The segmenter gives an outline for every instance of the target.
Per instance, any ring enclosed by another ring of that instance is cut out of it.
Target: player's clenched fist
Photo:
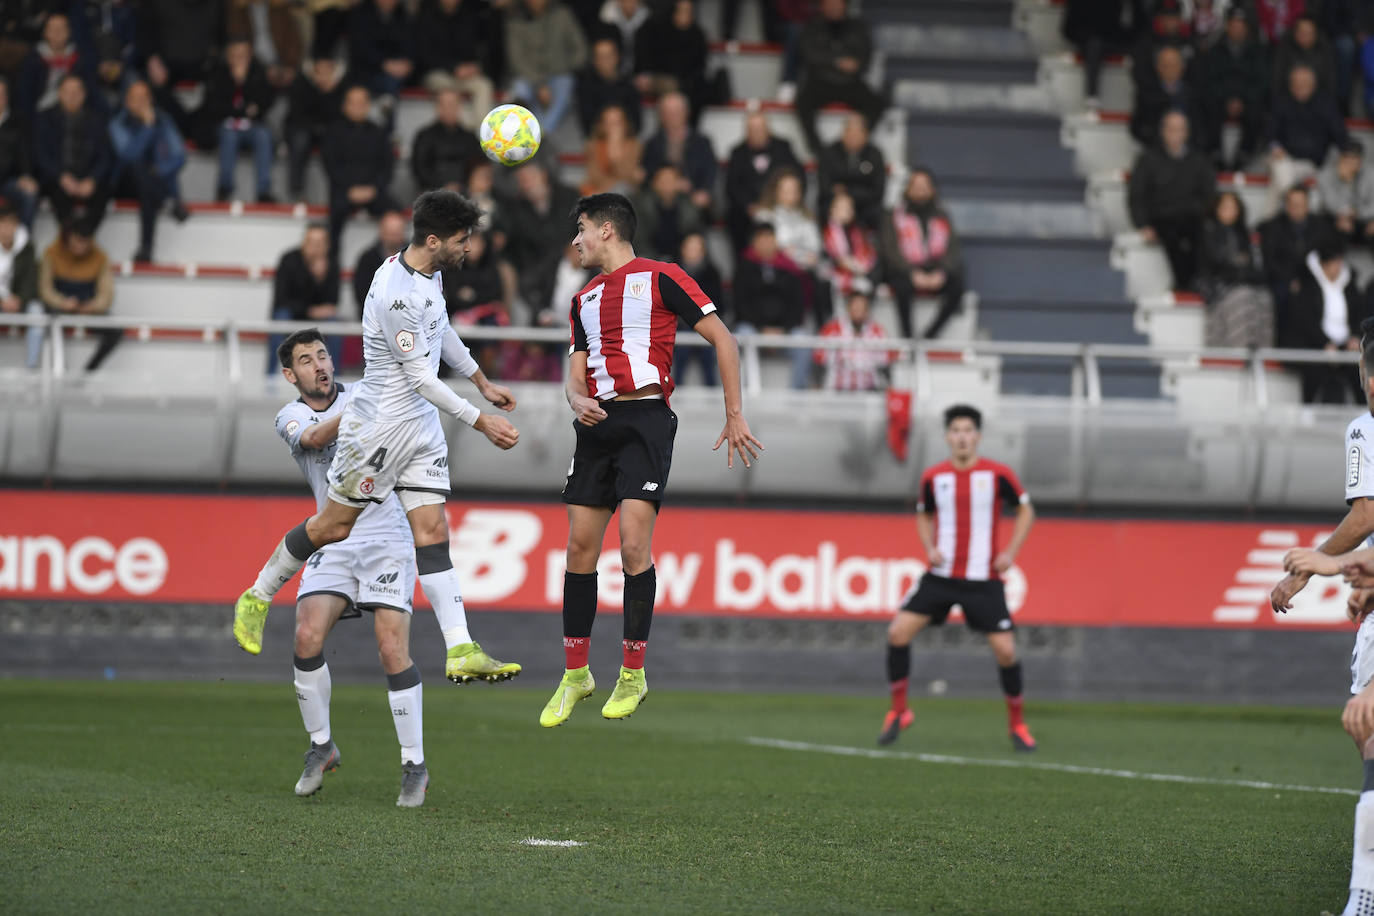
[[[517,444],[519,436],[518,430],[510,421],[499,415],[483,414],[478,419],[474,425],[475,429],[481,432],[495,445],[504,450],[508,450]]]

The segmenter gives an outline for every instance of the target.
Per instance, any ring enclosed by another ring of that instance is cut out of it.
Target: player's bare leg
[[[1347,702],[1342,718],[1343,727],[1355,742],[1363,761],[1364,777],[1361,793],[1356,806],[1350,895],[1341,916],[1363,916],[1368,913],[1374,913],[1374,687],[1367,687]]]
[[[588,663],[590,636],[597,608],[597,566],[605,533],[614,510],[608,507],[573,505],[568,506],[569,529],[562,614],[565,658],[565,672],[555,693],[541,712],[540,725],[552,728],[568,720],[577,703],[593,694],[595,685]]]
[[[400,748],[402,767],[402,788],[396,804],[403,807],[417,807],[423,804],[429,780],[424,760],[423,740],[422,687],[420,674],[409,653],[409,644],[411,615],[397,610],[379,607],[374,610],[374,630],[378,646],[379,658],[388,683],[388,700]]]
[[[336,769],[341,761],[339,750],[332,740],[330,724],[330,700],[332,689],[330,672],[322,653],[326,637],[347,607],[345,599],[334,595],[316,594],[301,599],[297,604],[293,670],[293,683],[304,727],[309,734],[311,745],[305,756],[304,770],[295,787],[297,796],[310,796],[322,786],[324,773]]]
[[[473,639],[469,631],[459,578],[453,567],[450,549],[448,524],[441,495],[412,491],[400,491],[414,539],[419,582],[436,615],[446,647],[446,678],[461,685],[478,679],[490,682],[504,681],[517,676],[521,670],[520,664],[499,661],[488,656]]]
[[[1022,669],[1016,654],[1015,639],[1013,632],[995,632],[986,635],[999,667],[999,678],[1008,709],[1008,728],[1014,748],[1019,751],[1029,752],[1035,750],[1036,743],[1023,718],[1023,682]]]
[[[635,498],[621,501],[619,521],[622,565],[624,570],[623,661],[616,685],[602,712],[606,719],[624,719],[632,715],[647,696],[647,682],[644,671],[644,661],[656,593],[656,574],[652,561],[652,537],[657,515],[657,503]]]
[[[301,568],[313,553],[325,545],[345,540],[362,509],[339,503],[330,498],[322,510],[288,532],[276,548],[252,586],[240,596],[236,604],[233,631],[234,638],[240,647],[251,654],[260,654],[266,617],[273,597]]]
[[[910,642],[931,621],[929,616],[900,609],[889,624],[888,637],[887,671],[891,694],[891,706],[885,716],[878,740],[879,745],[887,745],[894,742],[902,730],[910,726],[914,720],[914,713],[909,709],[907,700],[910,665]]]

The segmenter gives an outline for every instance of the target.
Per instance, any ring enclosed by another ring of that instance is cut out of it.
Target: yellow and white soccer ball
[[[517,165],[533,157],[541,144],[541,128],[535,116],[527,109],[517,104],[503,104],[490,111],[480,124],[479,137],[482,150],[491,160],[506,166]]]

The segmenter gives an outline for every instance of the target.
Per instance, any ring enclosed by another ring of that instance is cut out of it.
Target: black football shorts
[[[643,499],[661,505],[668,479],[678,418],[661,398],[648,398],[637,400],[600,402],[608,417],[594,426],[587,426],[575,420],[576,446],[562,496],[563,503],[614,508],[623,499]]]
[[[901,607],[902,611],[908,611],[929,617],[931,626],[944,623],[953,605],[958,604],[963,610],[968,628],[978,632],[987,633],[1012,631],[1014,627],[1006,601],[1004,584],[1000,580],[976,581],[949,578],[926,573]]]

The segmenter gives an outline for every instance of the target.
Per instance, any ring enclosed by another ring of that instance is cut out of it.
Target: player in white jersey
[[[1371,384],[1370,369],[1374,367],[1374,328],[1367,318],[1363,331],[1360,380],[1366,394],[1368,410],[1352,421],[1346,430],[1344,455],[1345,493],[1349,511],[1334,533],[1316,549],[1294,548],[1285,555],[1286,577],[1274,588],[1270,602],[1277,613],[1292,607],[1292,599],[1313,574],[1335,575],[1343,571],[1354,586],[1346,607],[1352,620],[1359,622],[1351,664],[1351,695],[1342,715],[1343,726],[1354,741],[1363,761],[1364,780],[1355,815],[1354,847],[1349,899],[1342,916],[1374,916],[1374,615],[1369,614],[1374,607],[1374,388]]]
[[[409,634],[415,578],[411,532],[398,499],[393,494],[364,510],[347,539],[313,554],[303,571],[297,598],[294,649],[294,685],[303,722],[310,738],[304,769],[294,791],[306,797],[320,789],[324,773],[338,767],[341,755],[330,730],[331,674],[322,654],[325,640],[337,620],[371,611],[381,662],[388,681],[388,700],[401,749],[402,789],[397,805],[411,807],[422,805],[427,778],[422,741],[422,689],[419,671],[409,656]],[[283,341],[277,352],[285,378],[296,387],[301,397],[280,409],[274,425],[312,488],[319,509],[328,499],[327,471],[334,454],[340,419],[353,390],[335,382],[332,361],[321,334],[314,328],[295,332]]]
[[[395,492],[405,511],[413,537],[420,585],[434,608],[446,643],[446,677],[457,683],[506,680],[520,673],[520,665],[492,659],[470,636],[459,581],[452,564],[444,505],[449,490],[448,449],[438,417],[439,409],[473,427],[501,449],[513,448],[519,432],[500,414],[484,414],[437,378],[440,357],[473,383],[485,399],[506,412],[516,405],[510,390],[488,380],[448,322],[439,271],[461,269],[482,212],[474,203],[450,190],[427,191],[414,201],[412,243],[377,269],[363,307],[365,372],[343,412],[336,452],[328,473],[328,499],[317,513],[285,535],[253,585],[237,600],[233,636],[243,649],[257,655],[271,598],[319,549],[347,538],[363,509]]]

